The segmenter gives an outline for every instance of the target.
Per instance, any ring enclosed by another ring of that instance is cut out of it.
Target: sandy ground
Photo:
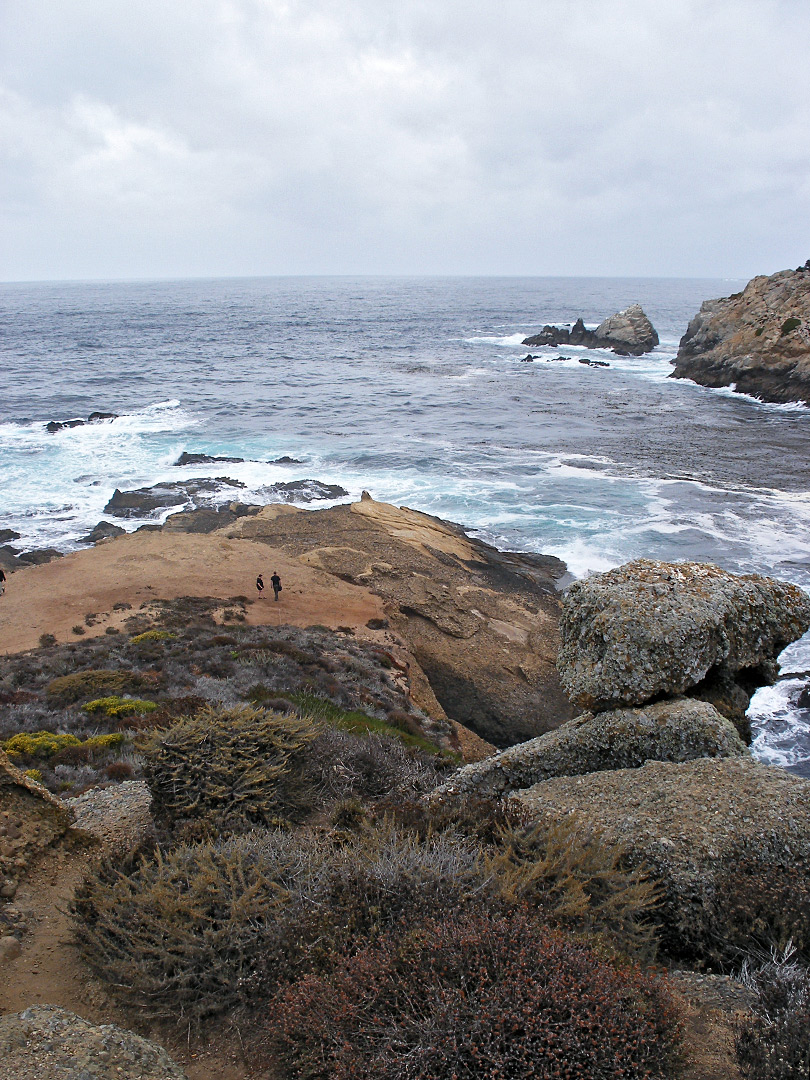
[[[125,535],[40,566],[26,568],[8,576],[6,591],[0,599],[0,655],[37,647],[41,634],[53,634],[59,642],[78,640],[71,627],[84,624],[86,615],[98,615],[95,626],[85,628],[87,636],[102,634],[108,626],[121,626],[132,611],[113,611],[114,604],[131,603],[133,611],[154,600],[190,596],[210,596],[224,599],[243,595],[251,601],[246,618],[250,624],[278,624],[364,627],[369,619],[383,617],[382,601],[365,588],[351,585],[260,543],[213,534],[203,535],[149,532]],[[284,587],[276,604],[268,578],[277,570]],[[267,584],[263,598],[258,599],[254,580],[261,571]]]

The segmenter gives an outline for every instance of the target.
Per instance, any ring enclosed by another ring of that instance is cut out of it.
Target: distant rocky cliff
[[[672,377],[689,379],[706,386],[717,387],[734,385],[737,391],[773,402],[799,401],[810,404],[810,264],[810,260],[802,267],[752,279],[743,291],[728,297],[704,302],[681,340]]]

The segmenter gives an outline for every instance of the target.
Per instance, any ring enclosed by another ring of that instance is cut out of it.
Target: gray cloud
[[[4,279],[301,273],[679,274],[744,276],[793,264],[810,256],[810,102],[805,77],[810,10],[805,0],[531,0],[411,2],[398,6],[367,0],[145,0],[128,6],[106,0],[5,0],[0,18],[0,274]]]

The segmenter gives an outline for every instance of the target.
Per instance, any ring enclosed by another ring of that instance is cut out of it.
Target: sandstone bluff
[[[741,293],[704,302],[682,338],[671,378],[688,378],[708,387],[734,386],[737,391],[771,402],[810,402],[810,264],[809,260],[803,267],[753,278]]]

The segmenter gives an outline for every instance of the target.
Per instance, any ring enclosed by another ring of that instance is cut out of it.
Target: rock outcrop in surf
[[[593,331],[587,329],[581,317],[569,328],[546,325],[539,334],[524,339],[522,344],[530,347],[572,345],[592,348],[611,349],[619,355],[641,355],[654,349],[659,343],[659,337],[640,305],[634,304],[626,309],[607,318]]]
[[[810,597],[798,587],[758,575],[735,576],[711,564],[679,564],[639,560],[573,584],[565,597],[560,626],[561,645],[558,663],[563,684],[575,705],[594,711],[630,706],[684,694],[709,701],[750,738],[745,713],[754,690],[776,680],[778,653],[810,628]]]
[[[709,387],[733,386],[739,392],[773,402],[810,402],[810,263],[809,259],[803,267],[753,278],[741,293],[704,302],[681,340],[671,378],[685,378]]]

